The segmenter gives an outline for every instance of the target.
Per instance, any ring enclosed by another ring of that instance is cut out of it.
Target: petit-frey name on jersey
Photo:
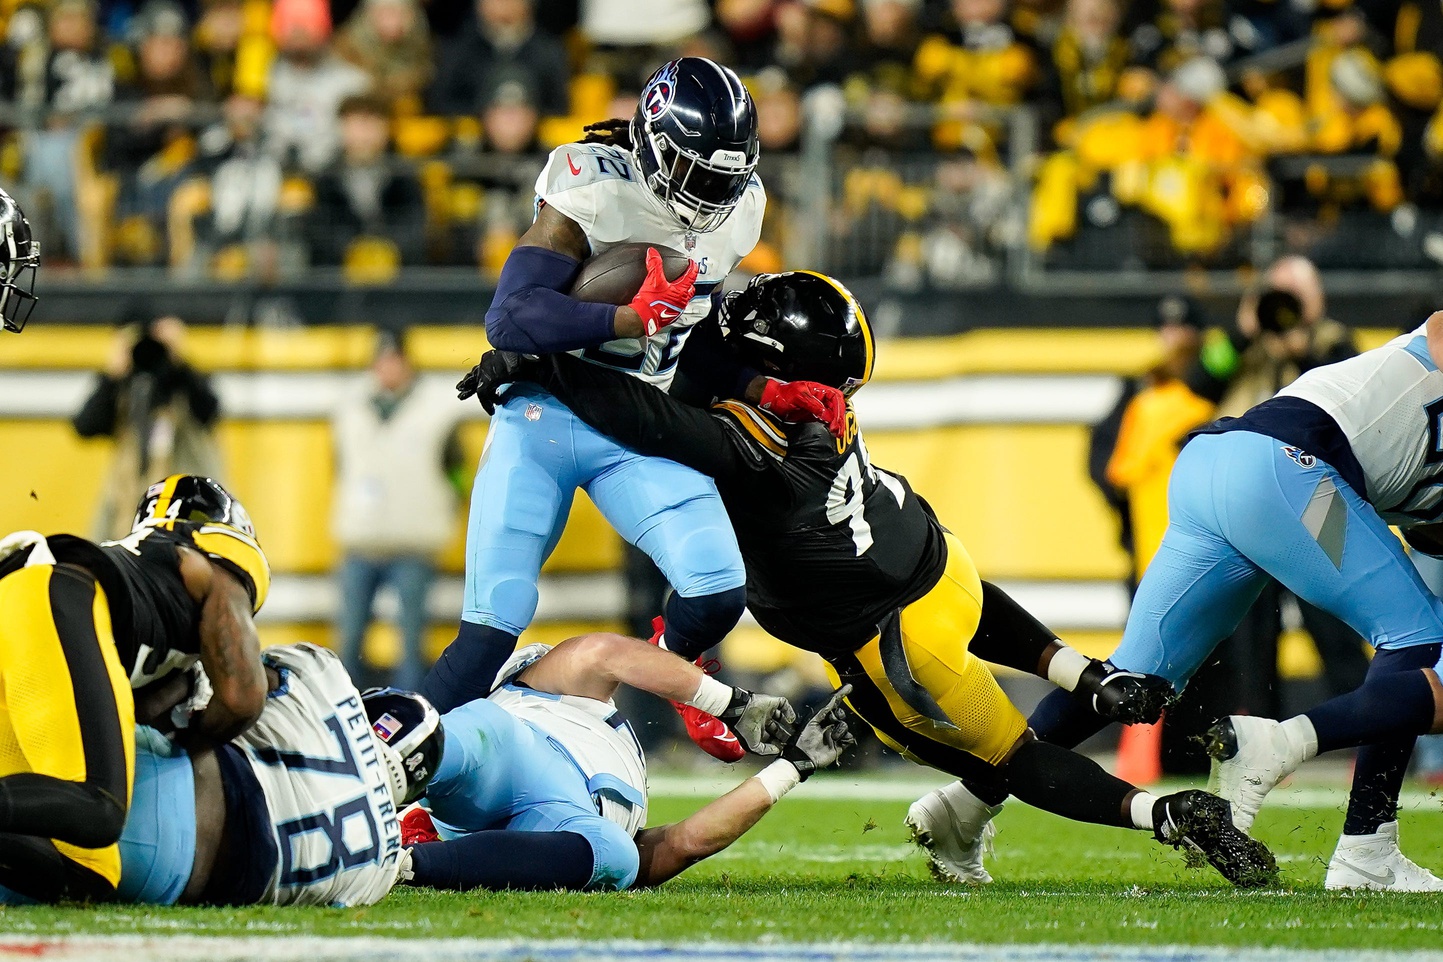
[[[401,848],[399,819],[390,793],[390,782],[381,761],[371,734],[371,724],[361,699],[353,695],[336,704],[336,712],[358,753],[360,764],[378,777],[369,780],[372,784],[371,791],[375,797],[376,813],[382,820],[379,827],[384,839],[385,849],[379,862],[383,866],[393,866],[399,857]]]

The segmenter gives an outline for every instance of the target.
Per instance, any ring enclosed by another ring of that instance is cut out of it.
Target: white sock
[[[1291,760],[1295,766],[1318,755],[1318,742],[1316,732],[1310,720],[1304,715],[1299,715],[1280,723],[1280,728],[1287,739],[1289,747],[1293,754]]]
[[[1091,664],[1091,660],[1076,650],[1064,645],[1053,656],[1048,665],[1047,674],[1048,680],[1061,689],[1071,692],[1076,688],[1082,673]]]
[[[1155,827],[1153,813],[1158,797],[1146,791],[1139,791],[1130,802],[1130,813],[1135,828],[1147,831],[1154,831]]]

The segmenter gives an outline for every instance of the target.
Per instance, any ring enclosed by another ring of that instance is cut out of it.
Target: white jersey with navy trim
[[[265,795],[279,852],[277,870],[262,902],[268,904],[369,905],[381,900],[396,882],[402,848],[400,828],[386,772],[379,756],[361,696],[336,655],[312,644],[267,648],[262,659],[281,674],[281,686],[270,694],[257,724],[232,742],[244,752]]]
[[[695,295],[680,319],[651,337],[620,339],[575,353],[586,360],[629,372],[665,390],[674,376],[676,362],[691,328],[710,313],[712,293],[758,242],[767,196],[759,178],[753,176],[739,203],[718,229],[702,233],[687,230],[643,181],[626,150],[601,144],[567,144],[553,150],[536,183],[536,199],[576,222],[586,234],[593,256],[624,243],[643,242],[672,248],[691,257],[699,266]]]
[[[1367,499],[1388,524],[1406,526],[1434,521],[1443,516],[1443,377],[1428,351],[1426,324],[1379,347],[1340,362],[1310,370],[1279,392],[1278,397],[1295,397],[1310,402],[1329,414],[1345,435],[1367,482]]]
[[[550,646],[535,642],[518,650],[502,668],[488,700],[546,734],[585,775],[592,798],[600,814],[633,835],[646,825],[648,802],[645,754],[631,726],[611,702],[582,696],[549,694],[512,683],[514,678],[550,650]]]

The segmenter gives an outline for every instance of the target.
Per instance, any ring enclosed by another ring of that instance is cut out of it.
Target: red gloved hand
[[[647,276],[638,292],[629,305],[640,316],[646,336],[650,336],[679,319],[695,292],[695,281],[699,268],[698,262],[690,261],[686,270],[674,281],[668,281],[664,272],[662,258],[655,248],[648,248],[646,256]]]
[[[816,382],[802,381],[785,382],[768,378],[759,406],[787,421],[796,422],[816,421],[824,425],[834,437],[841,438],[846,430],[846,400],[841,391]]]

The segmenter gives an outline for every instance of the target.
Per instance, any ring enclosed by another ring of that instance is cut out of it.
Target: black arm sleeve
[[[759,372],[740,363],[724,343],[717,312],[721,295],[713,295],[713,311],[694,327],[678,360],[677,374],[681,387],[674,387],[671,393],[690,403],[705,407],[715,398],[743,398],[747,388]]]
[[[772,496],[786,485],[777,459],[756,447],[736,426],[702,409],[687,405],[635,377],[565,355],[553,355],[541,360],[535,381],[562,401],[584,422],[640,454],[669,458],[714,478],[723,491]]]
[[[113,436],[116,426],[120,381],[103,374],[99,378],[95,387],[80,409],[72,419],[72,424],[79,435],[84,438]]]
[[[539,832],[508,830],[480,831],[454,840],[425,843],[412,850],[413,883],[443,890],[465,891],[478,888],[539,890],[556,889],[584,889],[592,879],[595,859],[591,845],[584,836],[571,832]]]

